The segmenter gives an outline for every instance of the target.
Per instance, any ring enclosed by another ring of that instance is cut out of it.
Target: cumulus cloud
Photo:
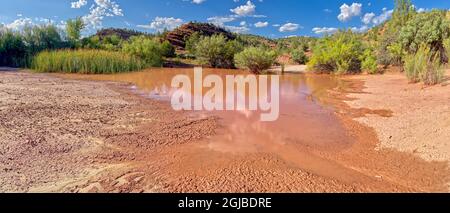
[[[263,28],[268,26],[270,24],[267,22],[258,22],[253,25],[257,28]]]
[[[357,3],[353,3],[350,6],[344,3],[340,8],[340,14],[338,15],[338,19],[343,22],[350,20],[353,17],[361,15],[362,5],[363,4]]]
[[[77,9],[87,5],[88,1],[87,3],[87,0],[77,0],[79,1],[71,2],[71,8],[75,8]]]
[[[19,18],[15,20],[8,24],[2,24],[2,28],[15,31],[21,31],[27,27],[30,27],[42,25],[47,25],[51,24],[56,26],[56,27],[60,29],[64,29],[66,24],[64,21],[58,22],[48,18],[38,17],[31,19],[33,18],[24,17],[26,18]]]
[[[95,0],[93,5],[91,6],[89,10],[89,14],[86,15],[82,17],[83,21],[89,26],[87,27],[95,28],[93,29],[102,27],[102,23],[104,18],[107,17],[122,16],[124,15],[122,10],[119,5],[115,2],[110,0]]]
[[[365,26],[362,26],[358,28],[359,27],[355,27],[349,28],[354,32],[359,33],[363,33],[367,31],[368,29],[369,31],[369,27],[367,25],[363,25]]]
[[[389,19],[392,15],[394,11],[392,10],[388,10],[387,8],[383,8],[382,13],[380,15],[373,18],[372,21],[373,24],[377,25],[382,23]]]
[[[312,29],[313,32],[317,34],[332,34],[338,31],[338,29],[337,28],[327,27],[316,27]]]
[[[239,6],[234,9],[229,10],[237,15],[242,16],[247,16],[251,15],[255,13],[256,7],[251,1],[246,1],[248,2],[244,5]]]
[[[182,19],[170,17],[157,17],[148,25],[137,25],[137,27],[145,28],[146,29],[150,29],[154,30],[158,32],[161,32],[165,30],[172,30],[184,23],[184,22]]]
[[[365,25],[366,23],[366,25],[371,23],[373,19],[376,15],[373,13],[367,13],[363,16],[362,21]]]
[[[283,25],[279,28],[280,33],[281,32],[292,32],[298,30],[300,27],[300,25],[293,23],[288,23]]]
[[[29,26],[33,26],[34,24],[33,20],[29,18],[19,18],[8,24],[5,24],[4,27],[11,30],[18,31],[22,30],[24,28]]]
[[[222,26],[226,23],[231,22],[236,20],[236,18],[232,16],[214,16],[216,17],[211,17],[207,19],[208,22],[218,26]]]

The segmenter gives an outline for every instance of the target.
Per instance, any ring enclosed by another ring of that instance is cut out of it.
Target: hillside
[[[102,40],[106,37],[112,36],[115,35],[119,37],[119,38],[123,40],[127,40],[131,37],[136,36],[147,35],[146,33],[128,29],[111,28],[108,28],[100,30],[94,35],[97,36]]]
[[[221,34],[230,39],[234,39],[237,37],[230,32],[224,29],[209,23],[201,23],[191,22],[180,26],[172,31],[166,33],[165,40],[167,40],[174,46],[178,49],[184,50],[186,44],[186,40],[193,34],[196,32],[204,36],[211,36],[215,34]]]

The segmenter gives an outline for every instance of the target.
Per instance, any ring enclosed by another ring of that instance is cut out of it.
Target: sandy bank
[[[379,146],[383,148],[393,148],[404,152],[411,153],[429,161],[450,161],[450,86],[447,82],[450,77],[450,69],[447,73],[447,81],[439,85],[427,87],[422,84],[409,84],[405,76],[400,73],[388,73],[384,75],[365,75],[351,77],[357,79],[364,81],[364,86],[363,93],[354,93],[348,96],[355,99],[347,102],[352,108],[368,108],[373,110],[380,109],[392,111],[392,117],[384,117],[372,114],[357,118],[355,120],[374,128],[380,141]]]

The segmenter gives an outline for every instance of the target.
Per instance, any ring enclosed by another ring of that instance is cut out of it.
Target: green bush
[[[299,64],[306,64],[308,61],[309,60],[305,53],[304,48],[296,48],[298,49],[294,49],[291,53],[291,56],[293,61]]]
[[[450,62],[450,37],[444,40],[444,46],[446,51],[445,52],[447,58],[447,62]],[[450,15],[450,12],[449,13]]]
[[[369,49],[366,49],[360,59],[362,61],[361,66],[362,70],[366,70],[369,74],[377,74],[378,72],[378,68],[377,59],[372,50],[368,48]]]
[[[240,52],[242,48],[240,44],[236,41],[229,41],[222,35],[214,35],[210,37],[202,37],[195,46],[195,56],[202,64],[206,64],[212,67],[217,68],[235,68],[234,61],[234,55],[239,52]]]
[[[23,31],[17,32],[13,32],[7,29],[0,29],[0,66],[27,67],[30,65],[31,58],[40,51],[46,50],[50,50],[69,47],[68,43],[62,39],[57,28],[52,25],[44,25],[40,26],[26,27]]]
[[[399,36],[399,42],[404,50],[408,53],[412,54],[416,53],[422,44],[426,45],[432,50],[430,51],[439,52],[443,56],[445,56],[444,47],[444,40],[450,36],[450,22],[445,18],[446,14],[444,11],[434,10],[430,12],[416,14],[415,16],[406,23],[406,25],[401,28]]]
[[[253,73],[258,74],[262,73],[264,70],[268,69],[274,64],[277,57],[277,55],[275,51],[264,49],[266,48],[258,47],[260,48],[254,47],[251,47],[247,48],[243,51],[235,55],[235,61],[237,66],[241,68],[248,69]]]
[[[318,40],[313,48],[313,55],[308,64],[309,69],[318,72],[343,74],[350,73],[357,73],[361,71],[361,62],[360,57],[363,53],[361,38],[356,34],[350,31],[341,31],[332,36],[328,36]]]
[[[105,74],[134,71],[145,68],[146,63],[139,58],[118,52],[114,52],[101,50],[60,50],[58,51],[44,51],[35,56],[32,63],[32,68],[38,72],[56,72],[71,73],[94,74]]]
[[[68,40],[74,48],[79,48],[81,45],[80,40],[81,36],[81,32],[85,27],[86,26],[82,19],[82,18],[79,17],[75,19],[69,19],[66,23],[66,28],[67,38]]]
[[[54,50],[69,47],[69,42],[64,41],[56,26],[52,25],[43,25],[37,26],[27,28],[26,27],[22,33],[23,40],[27,47],[28,55],[33,56],[38,53],[45,50]]]
[[[133,37],[130,41],[123,44],[123,52],[138,57],[146,62],[148,66],[153,67],[161,67],[163,64],[163,52],[161,43],[154,39],[142,36],[137,37]]]
[[[442,81],[444,76],[444,71],[443,67],[440,62],[440,57],[439,53],[434,52],[430,50],[430,48],[425,45],[422,45],[415,54],[408,54],[405,58],[404,68],[407,76],[408,80],[413,83],[419,82],[421,81],[428,85],[436,84]]]
[[[165,58],[166,57],[172,58],[176,56],[175,48],[169,41],[165,41],[161,44],[162,54]]]
[[[185,50],[192,55],[195,55],[195,50],[196,46],[200,40],[201,39],[201,35],[197,32],[195,32],[186,39]]]
[[[22,66],[26,64],[27,50],[22,37],[19,33],[15,33],[10,31],[0,31],[0,66],[10,66],[15,67]]]

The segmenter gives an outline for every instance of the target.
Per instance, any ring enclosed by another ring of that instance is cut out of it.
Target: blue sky
[[[340,0],[235,0],[0,0],[0,23],[7,27],[14,29],[19,29],[25,25],[38,24],[52,22],[62,27],[67,19],[81,16],[89,25],[86,34],[102,27],[124,27],[149,32],[155,32],[165,29],[171,29],[183,23],[190,21],[211,22],[236,32],[251,33],[276,38],[297,35],[319,36],[325,33],[333,32],[339,28],[351,28],[356,31],[363,31],[389,18],[394,6],[393,0],[356,0],[352,1]],[[413,4],[421,11],[428,10],[433,8],[450,9],[450,0],[413,0]]]

